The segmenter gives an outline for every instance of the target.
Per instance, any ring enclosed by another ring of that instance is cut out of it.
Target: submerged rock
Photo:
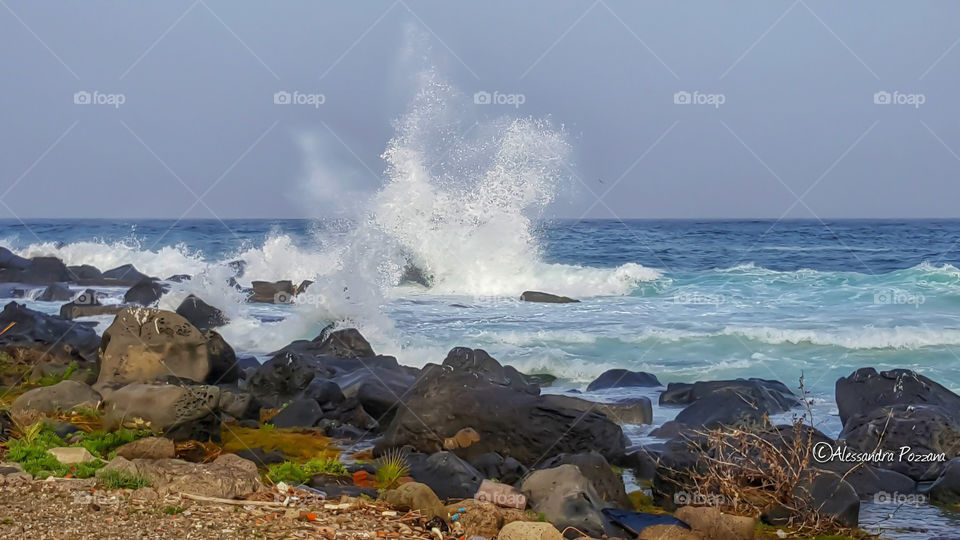
[[[550,303],[578,303],[581,301],[564,296],[560,296],[542,292],[534,291],[526,291],[521,294],[520,299],[527,302]]]
[[[594,391],[612,388],[633,387],[657,387],[662,385],[655,375],[644,372],[637,372],[624,369],[611,369],[606,371],[588,385],[587,391]]]
[[[68,301],[73,298],[73,293],[65,283],[54,283],[47,286],[44,290],[35,300],[53,302]]]
[[[140,281],[133,286],[124,294],[123,301],[127,304],[134,304],[144,306],[155,306],[159,301],[162,296],[169,288],[169,286],[152,278],[148,278]]]
[[[292,281],[288,280],[276,281],[278,282],[256,281],[251,281],[252,293],[248,300],[249,302],[260,303],[268,303],[285,304],[292,303],[295,295],[295,289]]]

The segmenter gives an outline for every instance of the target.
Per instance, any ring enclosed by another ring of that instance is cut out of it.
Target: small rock
[[[688,524],[695,531],[708,536],[713,540],[753,540],[756,522],[753,518],[725,514],[715,507],[701,507],[685,506],[675,512],[675,517]]]
[[[61,464],[67,465],[81,463],[88,463],[98,460],[86,448],[80,447],[59,447],[49,449],[48,452],[54,456]]]
[[[163,437],[149,437],[125,444],[116,449],[116,454],[129,460],[136,459],[165,459],[177,457],[173,440]]]
[[[443,505],[438,497],[427,485],[416,482],[408,482],[396,489],[387,491],[383,497],[386,502],[401,509],[418,510],[427,518],[439,517],[444,520],[448,517]]]
[[[536,291],[526,291],[521,294],[520,300],[528,302],[549,303],[579,303],[580,301],[572,298]]]
[[[538,522],[525,522],[515,521],[504,526],[497,537],[498,540],[564,540],[562,534],[552,525],[548,523]]]

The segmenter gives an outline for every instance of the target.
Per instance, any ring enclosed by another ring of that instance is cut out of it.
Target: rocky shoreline
[[[377,354],[357,329],[329,327],[312,339],[293,341],[262,362],[237,354],[215,329],[228,322],[222,311],[191,295],[174,312],[153,307],[178,277],[152,279],[128,265],[103,272],[87,265],[70,267],[51,257],[24,259],[0,249],[0,277],[10,293],[40,286],[42,300],[64,302],[57,317],[12,301],[0,313],[0,373],[4,454],[0,466],[0,498],[13,501],[20,492],[35,495],[37,506],[6,504],[0,536],[49,537],[58,534],[36,520],[75,495],[59,532],[68,537],[185,537],[470,538],[722,538],[808,537],[826,533],[859,536],[861,500],[957,505],[960,498],[960,396],[915,371],[862,368],[836,382],[836,400],[843,429],[836,440],[810,426],[805,391],[775,380],[745,379],[662,384],[654,374],[617,369],[602,374],[586,389],[643,388],[659,393],[659,406],[677,408],[679,414],[650,433],[663,442],[632,446],[622,426],[655,423],[651,399],[639,396],[610,403],[592,402],[574,393],[544,394],[549,378],[525,374],[479,350],[458,346],[422,369],[400,365],[395,357]],[[291,302],[310,285],[285,282],[252,284],[250,302]],[[96,286],[128,286],[123,305],[101,305]],[[84,318],[102,315],[114,316],[100,336]],[[530,291],[526,300],[561,303],[574,300]],[[770,417],[792,413],[795,421],[777,426]],[[642,488],[627,493],[624,476]],[[126,523],[123,533],[103,524]]]

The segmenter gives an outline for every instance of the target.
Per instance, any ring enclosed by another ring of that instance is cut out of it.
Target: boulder
[[[281,352],[259,366],[253,374],[247,379],[246,387],[265,407],[277,408],[300,397],[304,391],[318,375],[323,379],[333,374],[312,358],[292,352]]]
[[[150,482],[152,487],[162,493],[186,493],[199,496],[231,499],[260,491],[262,486],[256,464],[233,454],[222,454],[212,462],[207,464],[193,463],[175,459],[161,459],[157,460],[143,459],[128,460],[122,457],[117,457],[97,472],[97,478],[110,471],[117,471],[145,476]]]
[[[401,510],[419,511],[422,515],[428,519],[435,517],[446,520],[448,515],[441,501],[435,493],[426,484],[415,482],[408,482],[395,489],[386,491],[382,497],[387,503]]]
[[[494,482],[490,480],[483,480],[474,496],[474,500],[490,503],[499,507],[512,508],[520,510],[525,510],[527,503],[526,496],[511,485],[506,483]]]
[[[98,302],[97,305],[87,305],[73,301],[62,305],[59,313],[61,318],[68,320],[73,320],[78,318],[99,316],[106,315],[116,315],[128,307],[124,305],[100,305]]]
[[[529,471],[525,466],[512,457],[505,458],[498,453],[492,452],[491,453],[483,454],[472,459],[470,463],[480,473],[483,478],[496,480],[501,483],[511,485],[515,484],[521,480]]]
[[[662,385],[654,374],[643,372],[637,372],[624,369],[611,369],[606,371],[588,385],[587,390],[589,392],[613,388],[634,387],[657,387]]]
[[[674,515],[678,519],[689,525],[691,529],[712,540],[752,540],[755,535],[756,520],[752,518],[727,514],[714,507],[706,506],[695,507],[691,506],[686,506],[677,510]]]
[[[270,423],[279,428],[309,428],[315,426],[323,417],[323,412],[320,406],[315,400],[309,399],[299,399],[290,403],[271,419]]]
[[[813,469],[795,487],[792,494],[795,499],[800,501],[799,510],[806,513],[813,512],[844,527],[857,528],[859,523],[860,500],[855,490],[837,474],[830,472]],[[768,523],[775,525],[787,525],[791,520],[793,510],[774,504],[762,517]]]
[[[71,380],[65,380],[53,385],[35,388],[27,391],[15,399],[11,407],[13,411],[18,412],[28,410],[34,410],[46,414],[64,411],[68,411],[80,406],[91,408],[96,408],[101,400],[101,396],[88,385],[82,382]]]
[[[217,331],[210,330],[202,334],[206,342],[207,355],[210,366],[210,370],[205,381],[210,384],[234,384],[240,379],[240,367],[234,350]]]
[[[954,458],[947,463],[940,475],[932,485],[927,493],[931,503],[939,505],[954,505],[960,502],[960,458]]]
[[[521,294],[520,300],[528,302],[549,303],[579,303],[580,301],[568,297],[535,291],[526,291]]]
[[[168,286],[159,281],[151,278],[147,278],[138,282],[134,285],[124,294],[123,301],[127,304],[134,304],[144,306],[155,306],[164,293],[168,290]]]
[[[67,267],[70,274],[78,283],[99,282],[103,282],[103,274],[97,267],[90,265],[73,265]]]
[[[227,324],[229,320],[223,311],[206,303],[201,299],[191,294],[177,307],[176,312],[197,328],[202,330],[213,329]]]
[[[295,291],[293,283],[288,280],[274,282],[258,281],[251,281],[252,293],[248,300],[249,302],[286,304],[292,303],[295,295]]]
[[[543,514],[546,520],[562,530],[573,526],[582,533],[597,537],[607,534],[614,535],[616,531],[600,510],[607,506],[588,478],[574,465],[562,465],[555,468],[534,471],[522,483],[520,489],[526,496],[533,511]]]
[[[317,337],[320,341],[317,353],[342,358],[371,358],[376,356],[371,346],[358,330],[352,328],[348,328],[339,330],[332,330],[332,327],[328,327]]]
[[[499,540],[563,540],[564,538],[558,529],[549,523],[535,522],[515,521],[505,525],[500,531],[496,538]]]
[[[36,299],[37,301],[57,302],[68,301],[73,298],[73,293],[65,283],[54,283],[47,286]]]
[[[171,439],[164,437],[147,437],[122,445],[116,449],[116,454],[121,457],[131,460],[136,459],[171,459],[176,457],[176,452],[174,443]]]
[[[105,284],[118,285],[123,285],[132,286],[146,279],[151,279],[150,277],[140,272],[131,264],[127,264],[108,270],[102,273],[102,279]]]
[[[63,319],[30,309],[20,303],[9,302],[0,313],[0,329],[6,329],[0,336],[0,346],[37,346],[47,349],[57,346],[65,347],[83,359],[92,360],[96,359],[100,338],[89,325],[72,323]]]
[[[65,264],[59,259],[55,257],[36,257],[26,260],[14,255],[8,252],[4,257],[8,266],[3,266],[0,262],[0,282],[9,282],[33,284],[48,284],[68,282],[74,280]]]
[[[149,308],[127,308],[119,313],[110,327],[105,329],[99,350],[101,368],[97,386],[151,381],[159,377],[171,375],[199,382],[204,381],[211,370],[211,366],[206,339],[200,332],[182,317],[172,312]]]
[[[410,468],[409,474],[415,481],[428,485],[440,499],[464,499],[473,497],[483,481],[482,475],[468,463],[449,451],[443,451],[427,456],[423,454],[414,453],[408,454],[406,458]]]
[[[872,367],[858,369],[847,377],[838,379],[836,386],[836,399],[841,421],[845,426],[851,416],[866,414],[877,408],[911,404],[939,406],[949,411],[960,410],[960,396],[928,378],[911,370],[900,369],[878,372]]]
[[[50,448],[47,452],[54,456],[60,464],[69,465],[83,463],[88,463],[98,460],[85,447],[57,447],[55,448]]]
[[[621,508],[632,508],[632,504],[627,495],[621,475],[613,471],[610,465],[604,457],[594,451],[580,454],[560,454],[546,461],[538,468],[549,469],[569,464],[577,466],[606,504],[603,506],[613,506]]]
[[[649,398],[642,396],[623,399],[615,402],[594,402],[571,396],[551,394],[543,396],[543,401],[555,406],[583,412],[596,411],[605,415],[611,420],[619,424],[651,424],[653,420],[653,414],[652,403]]]
[[[960,455],[960,422],[953,412],[936,405],[896,405],[877,408],[865,414],[855,414],[848,418],[840,437],[850,450],[856,452],[889,452],[890,458],[878,461],[873,465],[899,472],[917,481],[931,481],[936,479],[944,469],[947,461]],[[932,461],[918,456],[935,456]]]
[[[689,405],[705,397],[719,392],[736,394],[746,401],[771,414],[783,412],[801,404],[801,399],[785,385],[778,381],[755,378],[746,379],[707,381],[700,381],[693,383],[670,383],[665,391],[661,393],[659,401],[660,405]]]
[[[445,439],[453,437],[462,429],[471,428],[479,434],[479,441],[466,448],[453,450],[458,456],[468,459],[491,452],[512,457],[528,466],[558,453],[576,453],[595,449],[608,459],[615,460],[623,455],[626,441],[621,428],[601,413],[594,411],[582,412],[555,406],[537,395],[538,387],[527,385],[514,369],[502,366],[483,351],[455,347],[441,366],[428,365],[401,405],[377,447],[381,451],[388,448],[411,445],[418,451],[432,453],[442,450]]]
[[[331,381],[337,384],[346,398],[356,398],[367,412],[375,418],[382,419],[389,415],[402,399],[409,391],[416,378],[393,369],[371,367],[367,369],[358,369],[335,378]]]
[[[217,386],[132,383],[115,390],[104,391],[104,413],[103,422],[105,429],[110,430],[118,427],[148,429],[175,440],[219,440],[220,421],[216,414],[221,400],[221,390]]]
[[[667,525],[661,524],[659,525],[654,525],[644,528],[640,533],[638,540],[703,540],[704,538],[701,534],[689,529],[675,525]]]
[[[3,247],[0,247],[0,269],[5,271],[10,270],[25,270],[29,265],[30,261],[27,259],[17,255],[7,248]]]

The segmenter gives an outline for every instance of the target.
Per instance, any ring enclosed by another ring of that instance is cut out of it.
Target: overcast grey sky
[[[475,106],[478,117],[508,114],[547,116],[569,132],[580,185],[552,206],[551,215],[573,217],[782,217],[960,217],[960,99],[956,90],[960,68],[960,3],[953,1],[770,1],[735,2],[537,1],[257,2],[226,0],[144,2],[3,0],[0,4],[0,93],[0,217],[179,217],[190,208],[187,217],[320,217],[323,208],[306,196],[302,178],[310,160],[328,161],[356,191],[373,190],[384,167],[379,156],[410,96],[412,76],[398,60],[408,28],[417,27],[431,40],[430,58],[469,99],[477,91],[523,94],[524,104]],[[323,93],[323,105],[275,105],[274,92]],[[79,90],[107,102],[122,94],[122,105],[73,103]],[[718,104],[675,104],[678,91]],[[306,134],[323,150],[305,157],[300,141]],[[903,103],[875,104],[878,90]]]

